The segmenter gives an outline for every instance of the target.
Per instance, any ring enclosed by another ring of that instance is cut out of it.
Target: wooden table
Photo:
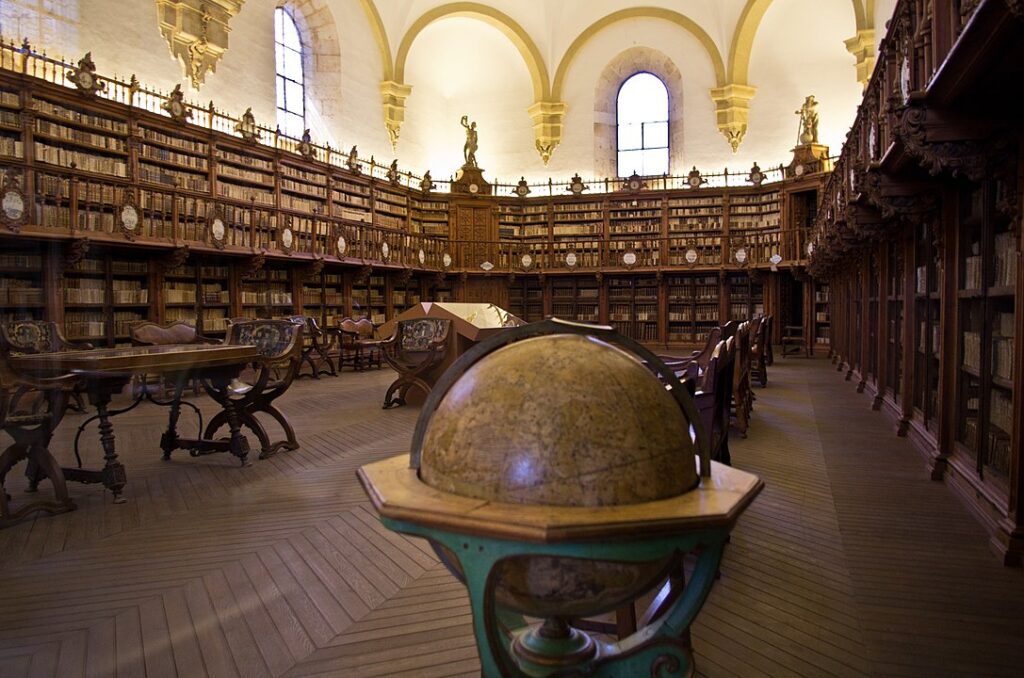
[[[188,449],[194,455],[229,451],[245,465],[249,449],[248,440],[240,433],[240,422],[230,398],[222,398],[231,433],[228,440],[187,439],[178,437],[176,429],[183,386],[192,377],[201,378],[207,388],[223,393],[227,391],[232,380],[238,377],[245,365],[261,357],[255,346],[184,344],[61,352],[10,357],[10,364],[16,371],[40,377],[51,377],[71,373],[80,375],[91,404],[96,408],[101,442],[104,452],[104,465],[102,469],[71,467],[60,468],[66,479],[86,483],[101,483],[113,493],[115,503],[123,503],[121,493],[126,483],[126,471],[117,456],[111,418],[116,413],[108,410],[112,397],[123,390],[135,374],[163,375],[176,383],[175,394],[171,403],[168,428],[161,437],[161,447],[166,460],[175,449]]]

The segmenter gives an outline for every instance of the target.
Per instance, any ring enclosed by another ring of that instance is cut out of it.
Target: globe
[[[595,507],[637,504],[677,496],[695,488],[699,481],[689,425],[674,397],[650,369],[626,351],[599,339],[579,334],[550,334],[511,343],[480,359],[453,384],[430,416],[424,435],[419,474],[423,483],[448,493],[496,502],[564,507]],[[599,614],[614,609],[658,583],[672,564],[672,558],[636,564],[527,554],[503,560],[494,574],[496,603],[520,613],[541,617],[573,617]],[[443,558],[456,575],[463,578],[456,555],[436,545]]]

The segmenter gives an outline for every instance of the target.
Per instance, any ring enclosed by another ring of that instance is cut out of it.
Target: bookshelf
[[[278,163],[278,181],[281,209],[297,212],[307,215],[313,214],[320,215],[327,213],[328,190],[327,177],[323,173],[302,165],[281,159]],[[313,228],[295,228],[294,230],[312,234]]]
[[[127,119],[97,112],[83,106],[77,106],[63,100],[59,101],[35,94],[32,99],[35,123],[33,130],[33,155],[35,162],[66,168],[72,167],[94,174],[112,177],[126,178],[128,174],[128,154],[127,141],[129,129]]]
[[[420,280],[414,277],[410,277],[403,279],[400,277],[392,279],[391,290],[391,304],[393,317],[421,302],[421,287]]]
[[[1015,337],[1016,237],[1008,220],[995,209],[995,188],[990,182],[966,190],[961,194],[960,233],[957,251],[959,364],[956,411],[957,421],[956,430],[957,452],[964,456],[980,482],[993,487],[1005,496],[1008,491],[1014,398],[1013,377],[1013,349]]]
[[[614,238],[618,237],[635,238],[639,236],[658,237],[661,233],[662,211],[662,199],[645,197],[614,200],[609,201],[608,208],[608,232],[610,237]]]
[[[422,198],[410,197],[411,210],[410,225],[412,232],[421,233],[425,235],[448,238],[450,234],[449,229],[449,206],[448,201],[431,198]]]
[[[323,282],[323,319],[324,327],[336,327],[338,321],[349,315],[346,302],[345,287],[345,275],[339,272],[323,272],[322,276]]]
[[[904,252],[902,243],[890,242],[887,248],[887,277],[885,287],[886,310],[885,314],[886,322],[885,387],[890,390],[893,401],[898,403],[901,390],[903,365],[903,341],[904,287],[903,283],[904,267]]]
[[[758,231],[780,229],[782,224],[781,215],[781,193],[777,190],[770,190],[762,192],[754,192],[734,193],[730,194],[728,204],[729,225],[730,233],[735,235]]]
[[[176,267],[165,270],[162,277],[163,321],[167,323],[182,321],[199,328],[199,298],[198,291],[199,287],[198,268],[195,263],[184,263]]]
[[[107,273],[107,260],[100,255],[91,254],[64,269],[63,301],[64,307],[64,331],[70,340],[83,340],[98,345],[107,343],[108,315],[104,312],[109,302],[106,283]]]
[[[428,292],[427,297],[422,301],[439,302],[455,301],[453,293],[452,282],[448,277],[441,280],[434,278],[428,285]],[[514,316],[518,314],[513,311]]]
[[[165,188],[175,187],[189,191],[208,193],[210,189],[209,143],[145,123],[140,123],[138,127],[139,142],[138,149],[138,178],[141,183],[152,184]]]
[[[198,266],[198,320],[197,329],[203,335],[216,337],[226,332],[228,321],[231,316],[231,267],[228,260],[202,257]]]
[[[812,336],[815,347],[827,349],[830,343],[831,330],[830,299],[830,292],[829,283],[816,283],[813,286],[812,324],[813,330]]]
[[[22,134],[21,99],[20,93],[12,88],[0,87],[0,159],[20,160],[25,157],[24,148],[24,142]]]
[[[237,150],[225,143],[214,144],[216,195],[231,200],[246,203],[252,202],[256,206],[274,207],[276,203],[275,196],[275,170],[273,157],[250,150]]]
[[[509,286],[509,311],[520,318],[527,322],[534,322],[544,319],[544,291],[538,279],[531,277],[517,277]]]
[[[120,252],[110,257],[110,273],[109,277],[110,291],[109,297],[113,316],[113,340],[117,346],[130,344],[130,329],[133,324],[149,318],[150,305],[149,286],[149,261],[133,257],[127,252]]]
[[[387,298],[385,292],[386,281],[383,274],[369,275],[365,280],[354,282],[352,286],[352,317],[357,319],[365,317],[377,324],[381,324],[387,321]]]
[[[332,186],[332,215],[337,218],[360,223],[371,223],[371,202],[369,186],[353,178],[341,177],[336,177]]]
[[[557,239],[585,239],[589,237],[603,238],[604,228],[604,210],[601,202],[571,202],[553,204],[552,221],[552,238]]]
[[[45,287],[43,273],[44,250],[41,242],[19,242],[5,239],[0,241],[0,321],[5,322],[16,320],[43,320],[46,314],[45,301]]]
[[[244,317],[270,318],[293,314],[294,308],[291,281],[292,272],[286,265],[269,263],[257,272],[247,272],[242,274],[239,285],[239,303]]]
[[[609,277],[608,288],[609,321],[620,333],[638,341],[654,342],[659,340],[659,305],[658,282],[654,276],[636,276],[632,277]]]
[[[569,277],[562,276],[551,279],[552,316],[575,321],[597,323],[600,318],[600,286],[595,277],[589,276],[581,277],[575,276]]]
[[[524,207],[522,201],[518,201],[514,203],[498,204],[498,228],[499,240],[518,240],[522,233],[522,229],[524,221]]]
[[[742,322],[756,316],[764,314],[763,283],[754,281],[748,274],[741,274],[732,273],[727,276],[729,300],[729,320]]]
[[[916,227],[914,246],[915,275],[914,282],[914,317],[915,339],[913,389],[913,402],[914,416],[934,437],[937,433],[937,426],[939,415],[941,311],[941,301],[937,260],[938,255],[926,224],[921,224]]]
[[[375,186],[372,192],[373,200],[373,226],[394,230],[408,230],[409,210],[409,197],[404,193],[379,186]]]

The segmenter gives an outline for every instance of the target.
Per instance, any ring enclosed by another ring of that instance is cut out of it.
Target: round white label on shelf
[[[211,233],[214,239],[220,241],[224,240],[226,235],[226,228],[224,223],[220,218],[216,218],[212,221],[211,228]]]
[[[533,264],[533,259],[531,255],[527,253],[522,255],[521,259],[521,263],[524,268],[528,268]]]
[[[783,261],[782,257],[777,253],[773,253],[769,260],[772,265],[777,265]]]
[[[451,266],[452,262],[452,256],[448,253],[444,253],[442,259],[443,266],[446,268]]]
[[[285,228],[282,232],[282,245],[286,248],[291,248],[293,243],[293,234],[290,228]]]
[[[426,256],[425,252],[423,249],[419,249],[418,254],[418,260],[421,265],[425,264]]]
[[[695,249],[691,248],[686,251],[685,255],[685,259],[687,263],[692,264],[696,263],[698,259],[698,253]]]
[[[485,271],[489,271],[493,269],[494,268],[494,264],[489,261],[484,261],[484,262],[480,264],[480,268]]]
[[[2,208],[5,216],[11,220],[17,220],[21,219],[25,211],[25,207],[24,200],[19,192],[11,190],[4,194],[2,202]]]
[[[134,231],[137,227],[139,222],[138,213],[135,207],[131,205],[124,205],[121,210],[121,221],[123,228],[129,231]]]
[[[382,243],[380,248],[383,259],[388,259],[390,254],[390,248],[387,242]]]
[[[812,256],[815,248],[815,246],[813,242],[809,242],[806,247],[806,251],[808,256]]]
[[[336,246],[338,255],[340,256],[345,254],[347,248],[347,244],[345,239],[342,235],[337,238]]]
[[[747,261],[748,255],[747,251],[744,247],[740,247],[735,251],[734,256],[737,262],[741,264],[745,263]]]
[[[577,255],[571,251],[570,253],[566,254],[565,259],[566,264],[570,267],[575,267],[578,262]]]
[[[631,266],[636,264],[637,260],[637,256],[635,252],[630,251],[623,254],[622,260],[627,266]]]

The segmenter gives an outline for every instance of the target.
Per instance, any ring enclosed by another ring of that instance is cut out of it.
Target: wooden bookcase
[[[43,320],[46,315],[46,289],[44,277],[44,244],[39,242],[4,239],[0,241],[0,321],[7,322],[15,320],[32,319]]]

